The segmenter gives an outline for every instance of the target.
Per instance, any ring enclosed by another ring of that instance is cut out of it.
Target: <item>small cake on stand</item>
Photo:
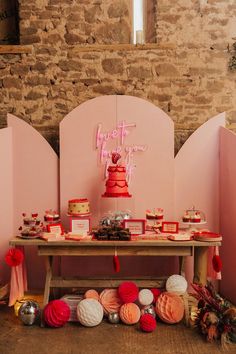
[[[198,209],[197,210],[194,206],[190,209],[185,210],[185,211],[182,217],[182,224],[185,228],[185,226],[189,229],[185,230],[190,233],[191,231],[191,233],[198,230],[200,225],[201,226],[207,224],[206,219],[204,212]]]

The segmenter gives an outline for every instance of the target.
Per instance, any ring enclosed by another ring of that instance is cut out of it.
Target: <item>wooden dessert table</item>
[[[208,247],[213,246],[220,246],[222,242],[181,241],[159,240],[117,241],[65,241],[49,242],[39,239],[26,240],[16,237],[10,241],[10,246],[36,246],[38,250],[38,256],[45,256],[46,268],[46,277],[44,293],[44,305],[48,304],[50,288],[81,287],[117,287],[123,279],[117,278],[112,279],[105,278],[101,279],[95,278],[86,279],[80,278],[65,278],[53,276],[53,257],[58,256],[114,256],[116,248],[118,256],[176,256],[180,257],[180,273],[183,274],[184,270],[184,260],[186,256],[190,256],[194,254],[194,277],[193,281],[205,285],[207,276],[207,255]],[[159,283],[152,277],[146,278],[135,278],[135,282],[141,287],[156,287],[161,282],[159,277]]]

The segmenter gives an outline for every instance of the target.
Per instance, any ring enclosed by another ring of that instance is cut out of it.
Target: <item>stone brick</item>
[[[21,64],[17,64],[13,66],[12,66],[10,70],[11,74],[14,75],[24,76],[28,74],[30,69],[30,66],[28,65]]]
[[[26,36],[21,36],[21,44],[31,44],[40,43],[41,41],[41,39],[39,35],[24,35]]]
[[[115,59],[104,59],[102,62],[102,66],[104,71],[111,74],[122,74],[124,69],[123,66],[122,59],[118,59],[114,58]]]
[[[98,15],[101,14],[101,10],[99,6],[94,6],[90,8],[89,9],[84,11],[84,17],[85,21],[92,24],[96,22]]]
[[[112,4],[109,6],[108,11],[108,16],[111,18],[117,18],[127,16],[129,15],[128,7],[127,6],[127,2],[126,2],[122,0],[113,0]]]
[[[122,20],[118,23],[101,25],[97,30],[96,32],[96,36],[100,42],[107,43],[130,43],[131,37],[131,29],[127,22],[123,20]]]
[[[94,86],[93,89],[94,92],[97,93],[104,95],[110,95],[115,94],[117,93],[116,89],[112,86],[108,85],[96,85],[98,86]]]
[[[43,98],[45,95],[42,93],[37,91],[31,90],[25,97],[26,100],[31,100],[35,101],[35,100]]]
[[[36,86],[43,85],[43,86],[51,84],[50,83],[50,79],[48,77],[36,75],[32,75],[27,78],[26,83],[27,84],[31,86]]]
[[[65,40],[67,44],[72,45],[80,43],[84,43],[85,41],[86,40],[82,37],[76,34],[70,33],[66,33],[64,36]]]
[[[63,41],[62,37],[57,33],[53,33],[55,34],[50,34],[45,37],[43,41],[43,43],[49,44],[53,44],[54,45],[59,43]]]
[[[74,0],[49,0],[48,3],[48,5],[72,5],[72,4]]]
[[[175,76],[179,76],[179,73],[176,67],[177,66],[171,65],[173,64],[163,63],[165,64],[160,64],[155,66],[155,70],[157,75],[160,76],[171,76],[171,77]]]
[[[167,14],[168,15],[164,15],[162,18],[162,19],[164,22],[168,22],[172,24],[176,24],[181,17],[181,15]]]
[[[36,64],[32,66],[32,71],[37,71],[41,73],[44,73],[47,69],[47,65],[40,61],[38,61],[35,63]]]
[[[27,28],[21,27],[21,36],[30,35],[35,35],[37,32],[37,28],[31,27],[25,27]]]
[[[16,88],[18,89],[22,87],[22,81],[19,79],[12,77],[5,77],[3,80],[3,87],[7,89]]]
[[[23,96],[22,97],[22,92],[16,91],[10,91],[9,93],[9,97],[10,99],[14,99],[20,101],[21,101]]]
[[[80,62],[72,60],[63,60],[59,61],[58,65],[62,71],[69,71],[71,70],[76,71],[80,71],[82,68],[82,66]]]
[[[128,70],[128,74],[129,78],[136,79],[142,79],[151,78],[153,76],[150,68],[148,68],[141,66],[130,66]]]
[[[86,78],[88,79],[81,79],[80,81],[86,86],[90,86],[95,85],[99,83],[99,80],[97,79],[92,79]]]

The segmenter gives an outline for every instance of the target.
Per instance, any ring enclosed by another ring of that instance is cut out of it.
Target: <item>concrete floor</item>
[[[24,326],[14,314],[13,309],[6,306],[0,306],[0,354],[39,354],[98,354],[102,353],[109,354],[134,354],[138,353],[151,354],[219,354],[224,352],[219,343],[207,343],[203,337],[194,330],[185,327],[184,324],[170,325],[158,323],[155,332],[149,334],[141,332],[137,326],[128,326],[123,324],[113,325],[105,321],[97,327],[91,328],[87,328],[75,323],[68,323],[65,327],[57,329],[46,328],[42,328],[37,325],[29,326]],[[233,345],[231,349],[226,352],[228,354],[236,354],[236,345]]]

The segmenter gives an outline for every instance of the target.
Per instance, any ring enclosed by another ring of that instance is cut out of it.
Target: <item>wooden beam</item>
[[[28,45],[0,45],[0,54],[31,54],[32,52],[32,46]]]
[[[63,288],[104,288],[108,287],[109,288],[117,288],[123,281],[132,280],[136,283],[138,287],[145,288],[164,288],[167,277],[161,277],[157,278],[153,277],[147,277],[134,277],[112,278],[114,279],[108,278],[92,278],[94,277],[88,279],[76,277],[71,278],[55,277],[51,278],[50,287]]]
[[[149,43],[141,45],[127,44],[97,44],[91,45],[77,46],[71,50],[76,53],[83,52],[87,52],[114,51],[127,51],[148,50],[158,50],[173,49],[177,46],[171,43],[165,43],[167,44],[161,43]]]

